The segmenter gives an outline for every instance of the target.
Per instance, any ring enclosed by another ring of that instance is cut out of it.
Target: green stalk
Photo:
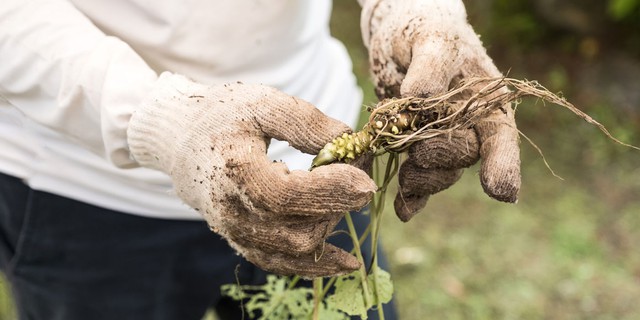
[[[392,178],[396,175],[399,165],[399,154],[395,153],[391,153],[389,156],[383,179],[383,183],[379,190],[380,192],[376,195],[377,201],[373,204],[376,206],[372,208],[371,224],[372,234],[372,240],[371,244],[373,256],[372,263],[372,271],[374,288],[374,293],[376,298],[378,314],[380,319],[384,320],[384,311],[382,303],[379,297],[379,290],[377,281],[378,277],[378,260],[377,251],[379,243],[379,235],[381,220],[384,211],[387,188]]]
[[[320,305],[322,302],[324,295],[322,294],[323,288],[323,279],[322,277],[318,277],[313,279],[314,305],[312,319],[315,320],[319,320],[319,317]]]
[[[322,297],[326,296],[326,295],[335,282],[337,281],[338,277],[331,277],[325,286],[322,295]],[[371,225],[368,225],[364,232],[363,233],[360,237],[358,241],[360,245],[361,246],[364,242],[371,231]],[[355,248],[351,250],[350,254],[355,254]]]
[[[352,220],[350,213],[345,214],[345,219],[347,223],[350,235],[351,236],[357,258],[361,265],[359,269],[361,276],[361,283],[363,291],[363,295],[365,307],[371,306],[371,297],[369,296],[369,292],[367,280],[367,274],[365,266],[365,262],[362,255],[360,247],[359,239]]]

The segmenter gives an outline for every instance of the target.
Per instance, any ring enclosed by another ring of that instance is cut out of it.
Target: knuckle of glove
[[[225,227],[230,239],[244,246],[271,253],[280,252],[284,252],[294,255],[298,255],[312,252],[318,248],[335,225],[331,220],[314,221],[310,221],[303,216],[294,216],[298,218],[285,220],[277,218],[252,222],[243,220],[228,223]]]
[[[414,95],[422,97],[436,94],[446,91],[453,78],[460,72],[464,62],[473,57],[473,48],[478,45],[477,36],[473,30],[466,21],[463,14],[455,17],[445,17],[438,14],[432,16],[424,14],[424,8],[408,4],[390,3],[387,5],[397,7],[388,11],[371,36],[369,46],[370,63],[378,97],[383,98]]]
[[[448,188],[456,182],[458,181],[462,173],[462,169],[424,169],[410,163],[404,163],[399,173],[400,193],[411,195],[429,195],[437,193]]]
[[[479,158],[479,144],[477,135],[473,129],[463,129],[461,130],[455,130],[449,134],[439,136],[415,143],[411,146],[408,153],[413,162],[418,166],[425,169],[456,169],[469,167],[477,162]]]
[[[221,212],[222,218],[221,234],[226,238],[244,247],[267,252],[284,252],[295,255],[313,252],[324,240],[339,221],[342,215],[331,215],[316,217],[291,214],[285,215],[277,215],[265,212],[257,208],[251,208],[251,204],[245,202],[238,197],[234,196],[225,201]]]

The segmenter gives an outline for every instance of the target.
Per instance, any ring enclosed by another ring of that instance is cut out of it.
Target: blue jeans
[[[20,179],[0,174],[0,269],[9,279],[20,319],[48,320],[111,319],[121,320],[162,319],[178,320],[201,319],[208,308],[214,308],[221,319],[242,319],[242,314],[238,303],[220,295],[220,286],[227,283],[256,284],[264,283],[266,273],[236,255],[223,239],[208,230],[205,222],[146,218],[110,210],[29,188]],[[331,242],[348,250],[352,242],[345,234],[331,237]],[[361,232],[368,223],[368,216],[358,214],[352,216]],[[395,311],[390,304],[386,309],[386,319],[395,319]],[[371,257],[371,252],[364,252],[366,259]],[[376,319],[376,313],[371,313],[370,319]],[[343,222],[338,228],[346,228]]]

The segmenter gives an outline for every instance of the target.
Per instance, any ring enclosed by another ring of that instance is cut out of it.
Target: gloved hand
[[[232,84],[213,86],[200,85],[181,76],[166,73],[161,76],[147,101],[132,116],[128,130],[128,140],[132,156],[142,166],[163,171],[172,178],[176,194],[186,203],[202,214],[213,231],[220,234],[241,254],[248,260],[267,271],[287,275],[297,274],[306,277],[324,276],[347,273],[358,268],[359,264],[352,255],[323,241],[347,211],[358,209],[367,204],[377,187],[364,172],[352,166],[343,164],[330,165],[313,171],[289,171],[284,163],[270,161],[265,155],[270,138],[288,141],[294,147],[306,153],[317,153],[326,142],[349,129],[345,124],[329,118],[308,103],[269,87],[258,85]]]
[[[425,97],[443,93],[462,79],[469,77],[500,77],[501,75],[486,52],[481,42],[467,21],[464,5],[460,0],[360,0],[363,9],[361,18],[363,38],[368,48],[378,98],[408,96]],[[520,186],[520,169],[518,132],[511,107],[505,106],[486,117],[472,129],[458,130],[449,135],[439,137],[414,144],[409,150],[408,158],[401,168],[399,175],[400,188],[394,204],[397,215],[404,221],[409,220],[424,207],[430,195],[448,188],[460,178],[462,168],[470,166],[482,158],[480,173],[481,184],[488,195],[500,201],[515,202]]]

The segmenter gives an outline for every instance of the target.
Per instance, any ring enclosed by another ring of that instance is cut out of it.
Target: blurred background
[[[391,265],[391,275],[395,283],[396,303],[402,319],[640,319],[640,151],[620,146],[609,140],[598,130],[562,108],[526,99],[517,109],[516,117],[520,130],[540,147],[551,167],[564,181],[553,176],[536,150],[522,138],[522,186],[519,203],[515,205],[500,203],[485,196],[479,184],[478,166],[467,169],[461,181],[449,189],[432,197],[425,210],[406,225],[396,218],[390,206],[386,212],[382,237]],[[606,126],[615,136],[628,143],[640,146],[640,0],[466,0],[469,19],[500,70],[512,77],[538,81],[553,92],[561,92],[568,100]],[[346,44],[354,61],[354,69],[365,92],[365,103],[371,105],[376,102],[368,74],[368,60],[359,35],[359,8],[355,1],[334,1],[332,32]]]
[[[640,175],[640,152],[615,144],[596,129],[562,108],[526,99],[517,109],[516,117],[520,130],[540,147],[551,167],[563,180],[554,177],[536,150],[522,139],[522,186],[519,203],[514,205],[495,202],[484,195],[478,181],[477,166],[468,169],[459,183],[448,190],[432,197],[425,211],[406,224],[396,219],[391,208],[387,209],[382,237],[391,265],[389,270],[395,283],[395,301],[402,319],[640,319]],[[466,0],[470,20],[499,69],[511,77],[538,81],[554,92],[560,92],[571,102],[603,124],[618,138],[640,147],[640,0]],[[331,32],[346,44],[354,62],[354,70],[365,93],[365,104],[373,105],[376,101],[369,78],[367,54],[362,44],[359,29],[359,8],[355,0],[335,0]],[[0,275],[0,319],[14,319],[10,295],[4,279]]]

